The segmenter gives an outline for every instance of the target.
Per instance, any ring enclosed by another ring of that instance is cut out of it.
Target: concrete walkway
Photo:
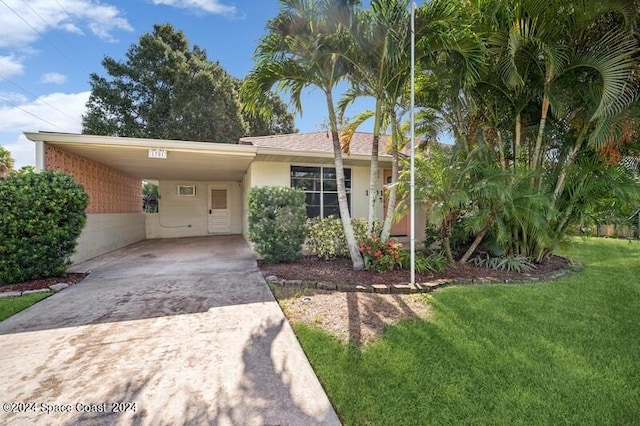
[[[0,424],[61,424],[176,425],[191,424],[248,425],[287,425],[340,424],[338,419],[286,320],[257,269],[254,257],[241,237],[221,236],[145,241],[82,264],[73,269],[93,271],[85,280],[0,323],[0,403],[5,404],[0,414]],[[69,410],[46,414],[45,410]],[[113,413],[115,408],[123,409],[125,413]],[[18,412],[6,413],[7,408]]]

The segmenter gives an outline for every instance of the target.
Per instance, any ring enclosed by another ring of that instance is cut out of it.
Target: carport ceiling
[[[158,147],[141,147],[67,143],[47,142],[64,150],[111,167],[142,179],[197,181],[241,181],[256,153],[246,152],[222,152],[184,148],[165,148],[167,152],[167,159],[161,159],[149,158],[149,149]]]

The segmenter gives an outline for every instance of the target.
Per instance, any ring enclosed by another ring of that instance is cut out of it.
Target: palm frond
[[[359,126],[366,121],[374,116],[375,112],[371,110],[367,110],[359,114],[349,123],[341,129],[340,136],[341,148],[344,153],[350,153],[350,144],[353,136]]]

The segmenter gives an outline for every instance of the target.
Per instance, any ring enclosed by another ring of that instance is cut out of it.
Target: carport
[[[245,188],[243,180],[249,166],[256,156],[256,146],[245,145],[113,137],[44,132],[24,133],[28,138],[36,143],[36,166],[37,170],[56,169],[70,174],[89,192],[90,200],[87,224],[78,242],[78,247],[73,261],[77,263],[148,238],[169,238],[210,235],[245,234]],[[141,189],[143,180],[159,184],[160,208],[158,213],[143,213]]]

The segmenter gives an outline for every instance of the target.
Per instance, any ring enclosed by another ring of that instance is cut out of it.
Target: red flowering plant
[[[377,273],[381,273],[394,270],[402,267],[403,259],[403,247],[401,243],[391,240],[384,242],[375,234],[365,238],[360,242],[359,247],[364,259],[366,269],[375,271]]]

